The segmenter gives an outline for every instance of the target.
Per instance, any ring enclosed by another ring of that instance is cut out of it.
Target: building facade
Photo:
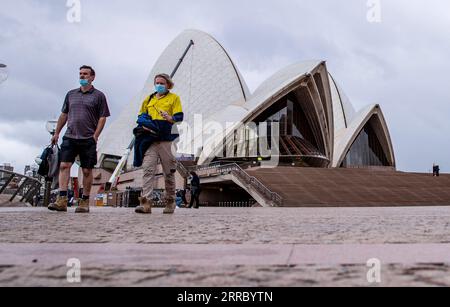
[[[181,34],[167,47],[154,66],[142,90],[124,109],[117,119],[105,132],[99,143],[99,167],[112,170],[130,142],[140,104],[153,90],[153,77],[158,73],[172,71],[191,40],[195,43],[187,54],[174,77],[175,85],[173,91],[181,97],[185,115],[185,123],[179,127],[180,137],[178,148],[179,158],[192,157],[196,165],[207,165],[214,162],[245,162],[259,160],[267,155],[261,148],[272,148],[271,155],[277,155],[280,164],[326,168],[396,167],[395,156],[387,124],[379,105],[370,105],[359,111],[355,110],[347,97],[329,72],[325,61],[309,61],[293,64],[281,70],[261,84],[255,92],[251,93],[238,69],[225,49],[211,35],[195,30],[187,30]],[[130,158],[127,165],[130,171],[132,162]]]

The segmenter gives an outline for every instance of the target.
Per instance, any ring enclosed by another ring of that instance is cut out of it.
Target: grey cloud
[[[50,143],[50,135],[47,131],[45,127],[46,121],[21,121],[20,122],[4,121],[0,125],[0,135],[7,139],[24,143],[33,146],[40,148]]]
[[[446,17],[450,4],[445,0],[415,1],[398,0],[394,1],[382,0],[382,22],[376,25],[366,21],[367,8],[365,0],[335,1],[331,0],[307,1],[282,0],[278,1],[237,0],[221,1],[200,0],[186,1],[171,1],[169,5],[160,1],[130,1],[82,0],[82,24],[69,24],[65,19],[67,9],[64,1],[46,1],[4,0],[0,21],[0,61],[9,65],[10,79],[0,87],[0,121],[13,125],[27,120],[44,121],[59,112],[65,93],[76,85],[78,66],[86,63],[96,67],[98,74],[96,86],[106,92],[114,119],[121,110],[141,88],[159,54],[178,33],[187,28],[196,28],[210,33],[218,39],[229,53],[246,79],[250,76],[255,86],[284,66],[301,60],[326,59],[329,69],[358,109],[369,103],[381,103],[390,127],[400,169],[426,171],[434,161],[441,163],[444,171],[450,171],[449,106],[450,89],[448,82],[450,43],[446,29],[450,28],[450,20]],[[17,138],[27,143],[31,140],[46,141],[25,133],[18,133]]]

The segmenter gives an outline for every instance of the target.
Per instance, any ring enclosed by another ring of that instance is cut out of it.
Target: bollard
[[[46,181],[45,183],[44,200],[43,205],[44,207],[48,207],[50,203],[50,195],[52,182],[50,181]]]

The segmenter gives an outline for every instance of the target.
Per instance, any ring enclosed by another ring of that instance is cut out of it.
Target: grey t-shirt
[[[66,96],[62,110],[62,113],[68,114],[68,118],[67,129],[65,137],[75,139],[88,139],[93,137],[97,127],[100,118],[105,117],[109,117],[110,113],[105,95],[100,91],[94,88],[84,94],[80,88],[69,91]]]

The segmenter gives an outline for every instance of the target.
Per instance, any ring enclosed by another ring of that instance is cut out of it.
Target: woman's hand
[[[168,114],[168,113],[164,111],[160,111],[162,112],[160,113],[163,118],[167,121],[173,124],[174,122],[173,117]]]

